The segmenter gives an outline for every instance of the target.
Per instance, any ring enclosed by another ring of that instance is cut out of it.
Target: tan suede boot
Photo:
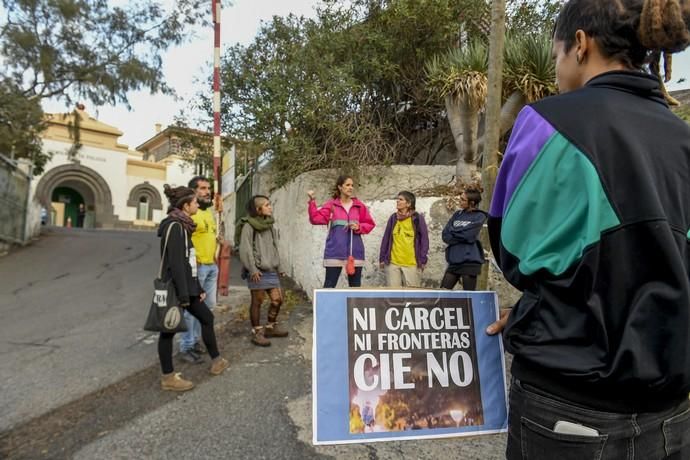
[[[265,327],[264,335],[269,338],[274,337],[287,337],[289,334],[287,330],[281,329],[276,322],[269,322]]]
[[[253,328],[252,332],[253,336],[251,340],[255,345],[266,347],[271,345],[271,342],[265,338],[264,329],[261,325],[257,327]]]
[[[214,375],[220,375],[223,371],[229,367],[229,362],[225,359],[219,356],[217,358],[213,359],[210,370],[210,373]]]
[[[167,391],[174,391],[181,392],[191,390],[195,385],[190,381],[183,379],[180,373],[170,373],[168,374],[163,374],[161,380],[161,389]]]

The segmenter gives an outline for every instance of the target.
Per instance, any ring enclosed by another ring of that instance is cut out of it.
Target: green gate
[[[235,225],[237,225],[242,217],[245,217],[247,213],[246,206],[248,201],[253,195],[254,170],[250,169],[242,179],[236,191],[235,214]]]

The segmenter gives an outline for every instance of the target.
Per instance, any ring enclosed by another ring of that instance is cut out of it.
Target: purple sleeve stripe
[[[521,111],[515,123],[498,175],[489,214],[494,217],[502,217],[514,191],[528,169],[540,152],[548,140],[556,131],[549,123],[530,106],[526,106]]]

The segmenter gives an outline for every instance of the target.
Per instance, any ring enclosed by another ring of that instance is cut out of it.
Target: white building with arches
[[[163,184],[186,185],[194,174],[193,168],[182,161],[175,147],[178,143],[170,130],[161,131],[158,124],[154,136],[139,147],[144,151],[133,150],[117,141],[123,133],[119,129],[96,120],[83,110],[78,110],[80,141],[82,146],[75,155],[70,155],[73,139],[70,134],[75,115],[50,114],[46,116],[47,128],[43,135],[43,149],[53,155],[43,172],[32,180],[33,197],[47,212],[47,223],[58,226],[81,226],[93,228],[152,228],[165,216],[167,204],[163,191]]]

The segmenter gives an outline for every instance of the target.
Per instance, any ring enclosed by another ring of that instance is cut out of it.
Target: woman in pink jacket
[[[345,266],[350,255],[354,256],[355,273],[348,276],[348,283],[350,287],[361,287],[361,273],[364,262],[364,247],[361,235],[370,233],[376,226],[366,206],[359,200],[353,196],[353,178],[346,175],[340,175],[337,180],[333,192],[333,198],[327,201],[319,208],[316,204],[313,191],[307,192],[309,197],[308,210],[311,225],[329,225],[329,231],[324,252],[324,265],[326,269],[324,288],[332,288],[336,286],[342,270]]]

